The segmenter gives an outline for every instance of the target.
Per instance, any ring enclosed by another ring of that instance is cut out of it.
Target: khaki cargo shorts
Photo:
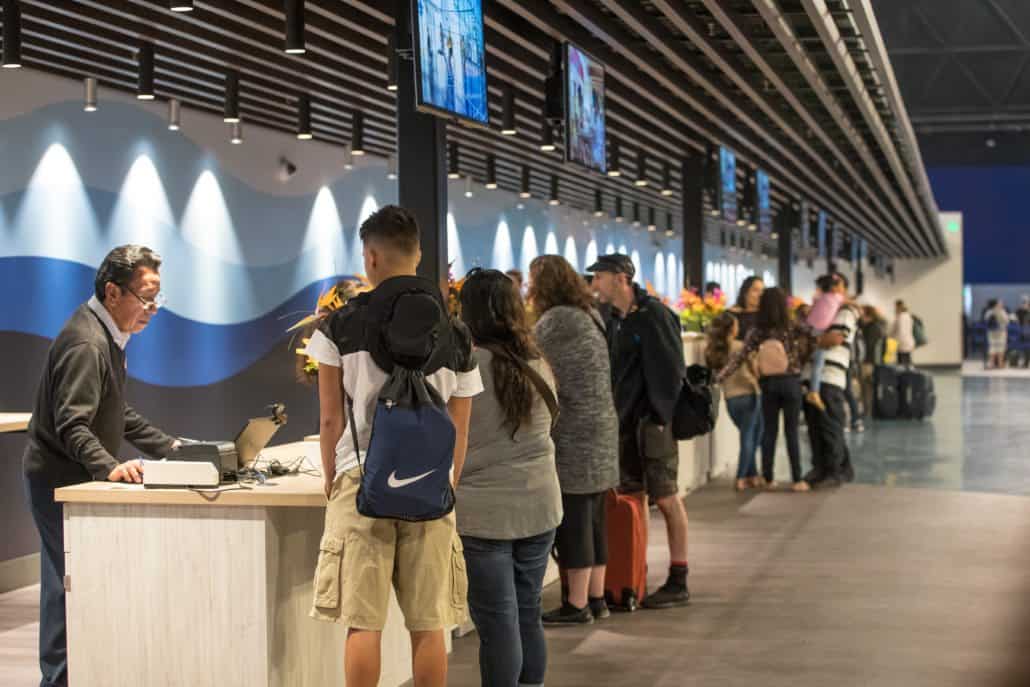
[[[345,624],[348,628],[381,631],[386,623],[391,584],[394,589],[408,630],[414,632],[438,630],[467,622],[468,583],[462,544],[456,530],[454,512],[441,519],[424,522],[408,522],[364,517],[356,512],[356,498],[360,477],[357,467],[336,479],[326,511],[325,525],[314,581],[314,599],[311,618]]]

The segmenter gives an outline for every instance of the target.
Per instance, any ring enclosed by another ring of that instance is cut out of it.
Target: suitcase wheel
[[[633,612],[639,609],[639,601],[635,592],[635,591],[628,589],[624,589],[623,593],[624,607],[627,612]]]

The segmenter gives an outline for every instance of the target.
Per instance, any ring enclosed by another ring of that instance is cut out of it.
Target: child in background
[[[826,275],[818,279],[816,283],[819,293],[806,319],[807,324],[818,334],[824,333],[832,324],[838,311],[845,301],[845,297],[841,294],[831,292],[839,280],[836,276]],[[812,356],[812,371],[810,383],[810,390],[805,396],[805,401],[825,412],[825,406],[820,395],[821,379],[825,362],[825,350],[817,348]]]

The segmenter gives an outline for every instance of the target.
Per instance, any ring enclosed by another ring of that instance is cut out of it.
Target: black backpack
[[[671,425],[674,438],[678,440],[687,440],[710,433],[714,429],[718,416],[719,403],[721,398],[717,389],[713,386],[711,369],[695,364],[688,367],[675,408]]]

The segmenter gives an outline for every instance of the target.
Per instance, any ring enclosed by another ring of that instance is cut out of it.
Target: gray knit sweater
[[[570,306],[557,306],[544,313],[535,327],[538,343],[556,378],[560,411],[558,422],[553,434],[560,485],[563,492],[573,494],[588,494],[604,491],[617,485],[619,479],[618,466],[618,424],[611,387],[610,363],[607,342],[599,327],[603,327],[600,317],[594,310],[589,314],[578,308]]]

